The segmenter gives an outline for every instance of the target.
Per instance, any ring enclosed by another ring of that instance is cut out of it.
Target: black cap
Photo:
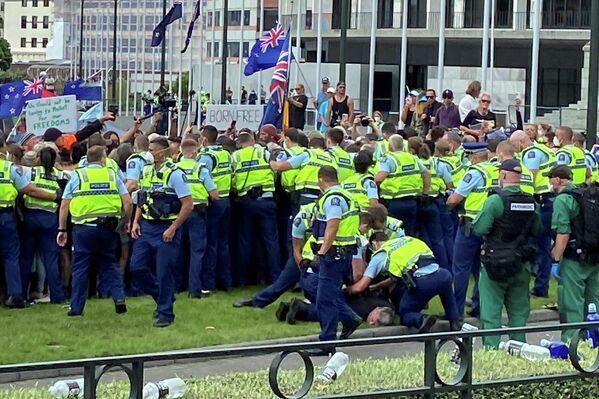
[[[62,136],[62,132],[59,129],[55,128],[48,128],[42,137],[42,141],[49,142],[53,142],[55,141]]]
[[[442,92],[442,98],[449,98],[453,99],[454,97],[453,92],[451,90],[447,89]]]
[[[322,78],[322,83],[329,83],[329,78],[325,76],[325,77]]]
[[[502,162],[499,168],[500,171],[506,171],[520,174],[521,172],[522,174],[522,168],[519,161],[515,159],[509,159]]]
[[[551,178],[556,177],[563,179],[571,180],[572,178],[572,172],[569,166],[565,165],[558,165],[553,167],[547,172],[543,173],[543,177],[544,176]]]

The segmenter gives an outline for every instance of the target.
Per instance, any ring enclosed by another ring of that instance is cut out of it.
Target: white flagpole
[[[167,27],[167,31],[170,30],[168,33],[168,60],[169,80],[168,78],[169,84],[169,91],[172,95],[174,90],[173,91],[174,69],[173,55],[174,45],[174,34],[173,30],[174,30],[173,26],[169,26],[171,27]]]
[[[438,50],[437,77],[438,81],[437,90],[437,96],[440,97],[443,90],[444,80],[444,63],[445,41],[445,31],[446,9],[446,0],[440,0],[440,10],[439,27]]]
[[[259,39],[264,33],[264,0],[260,0],[260,24],[259,28],[258,37]],[[257,103],[260,104],[261,102],[261,97],[263,82],[263,75],[261,70],[258,74],[258,86],[256,92],[258,96],[258,100]]]
[[[316,18],[317,28],[317,48],[316,55],[317,59],[316,64],[316,86],[315,84],[317,96],[319,92],[319,88],[321,84],[321,65],[322,43],[322,20],[323,0],[316,0],[318,7],[317,20]]]
[[[302,0],[297,0],[298,9],[297,11],[296,42],[297,54],[295,54],[296,59],[298,63],[294,76],[296,84],[299,80],[298,73],[299,75],[299,64],[301,56],[301,32],[302,26],[301,28],[302,6]]]
[[[182,89],[183,67],[183,55],[181,51],[183,48],[184,35],[183,32],[184,26],[183,22],[186,16],[185,11],[185,2],[182,2],[182,17],[179,21],[179,48],[177,52],[179,60],[178,77],[178,94],[179,104],[182,104]],[[177,136],[179,136],[181,132],[182,122],[181,108],[179,105],[178,109],[177,130]],[[189,75],[188,80],[189,82],[190,77]],[[192,2],[193,3],[193,0],[189,0]]]
[[[85,36],[85,40],[86,44],[84,53],[85,61],[85,74],[84,79],[90,76],[91,65],[90,42],[90,22],[91,16],[87,16],[86,21],[86,27],[87,27]]]
[[[483,25],[483,36],[481,66],[481,82],[482,90],[484,91],[488,90],[487,83],[488,56],[489,54],[489,36],[490,24],[491,4],[491,0],[484,0]]]
[[[211,54],[210,77],[210,100],[214,99],[214,74],[215,62],[218,57],[218,54],[215,54],[215,26],[216,22],[215,9],[215,5],[216,1],[213,0],[212,5],[212,16],[211,39]]]
[[[246,0],[241,0],[241,10],[240,33],[239,47],[238,68],[239,66],[238,82],[239,104],[241,104],[241,96],[243,73],[243,47],[244,25],[245,1]]]
[[[144,1],[142,12],[142,17],[141,32],[141,36],[139,44],[141,47],[141,66],[140,70],[141,78],[141,89],[140,89],[142,101],[140,103],[139,115],[143,116],[144,101],[143,100],[146,90],[145,80],[146,64],[146,37],[145,39],[146,31],[146,24],[145,26],[146,18],[146,10],[145,3]]]
[[[110,12],[110,7],[108,2],[104,10],[106,14],[105,20],[106,22],[103,29],[103,33],[105,36],[106,43],[105,50],[105,75],[104,83],[105,89],[104,93],[106,94],[104,97],[104,110],[108,110],[107,109],[109,102],[108,98],[109,76],[113,79],[116,78],[114,70],[110,76],[108,72],[111,68],[112,64],[110,60],[110,48],[111,40],[110,35],[112,23],[111,22],[113,17]]]
[[[542,3],[541,0],[533,0],[531,7],[531,23],[533,31],[532,53],[531,68],[531,75],[530,82],[531,80],[530,99],[530,114],[529,118],[530,122],[535,122],[537,111],[538,78],[539,72],[539,59],[540,37],[540,23]]]
[[[374,98],[374,85],[375,63],[376,39],[377,16],[377,12],[378,0],[372,0],[371,20],[370,45],[369,63],[368,96],[368,115],[373,116]]]
[[[404,104],[405,98],[406,76],[407,52],[407,28],[408,6],[408,1],[404,0],[402,10],[402,36],[401,43],[400,66],[400,76],[399,99],[399,124],[401,128],[404,124],[401,120],[401,114]]]
[[[126,60],[127,60],[125,73],[126,75],[125,89],[126,101],[125,100],[126,105],[126,109],[125,116],[129,116],[130,103],[131,87],[131,60],[130,56],[131,54],[130,50],[132,37],[131,30],[127,30],[127,55]],[[121,23],[121,29],[123,26]],[[124,33],[121,31],[121,35]],[[131,15],[128,17],[131,18]]]
[[[152,64],[151,85],[152,97],[157,90],[156,83],[156,47],[152,47],[151,49],[152,53],[151,54],[152,60],[151,64]],[[156,26],[157,22],[157,15],[153,15],[153,26]]]
[[[282,7],[283,3],[282,0],[278,0],[278,23],[282,25],[283,24],[282,17]]]
[[[123,17],[117,19],[117,67],[119,72],[118,91],[118,99],[117,103],[120,111],[122,109],[123,85],[123,57],[122,58],[123,53],[122,48],[123,48],[122,25]]]
[[[489,78],[489,90],[492,94],[494,92],[493,83],[494,58],[495,46],[495,37],[494,33],[495,25],[495,0],[492,0],[491,13],[491,17],[490,26],[491,24],[490,33],[490,59],[489,74],[488,72]],[[491,104],[490,108],[493,109],[493,104]]]

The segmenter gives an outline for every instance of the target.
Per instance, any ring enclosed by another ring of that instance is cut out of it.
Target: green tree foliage
[[[12,63],[12,56],[11,52],[10,45],[6,39],[0,37],[0,71],[8,71]]]

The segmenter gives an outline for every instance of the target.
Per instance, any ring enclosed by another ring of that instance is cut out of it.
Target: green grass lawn
[[[192,300],[182,294],[177,296],[175,306],[176,320],[172,326],[162,329],[152,328],[152,314],[155,306],[150,297],[128,299],[129,313],[116,316],[112,300],[89,300],[83,317],[66,317],[67,309],[61,306],[45,304],[38,304],[23,310],[0,309],[0,319],[2,323],[2,333],[0,337],[0,364],[44,361],[152,352],[203,347],[207,346],[315,334],[319,332],[318,323],[299,323],[293,326],[276,321],[274,313],[276,304],[263,309],[246,308],[238,309],[231,307],[235,299],[251,296],[259,287],[249,287],[226,293],[219,292],[206,299]],[[551,299],[532,299],[533,308],[540,308],[543,304],[555,302],[555,286],[551,285]],[[430,304],[427,313],[436,314],[444,313],[439,301],[436,297]],[[286,300],[302,294],[286,293],[282,299]]]

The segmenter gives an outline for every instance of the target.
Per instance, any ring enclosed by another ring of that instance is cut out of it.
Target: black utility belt
[[[193,211],[197,213],[201,213],[201,214],[205,213],[207,209],[207,205],[205,204],[198,204],[193,206]]]
[[[96,227],[101,228],[107,228],[114,229],[118,226],[119,220],[117,217],[101,217],[94,219],[87,222],[83,223],[83,225]]]
[[[167,224],[171,223],[176,219],[149,219],[143,218],[143,222],[144,221],[150,224],[157,224],[155,225],[162,224]]]

